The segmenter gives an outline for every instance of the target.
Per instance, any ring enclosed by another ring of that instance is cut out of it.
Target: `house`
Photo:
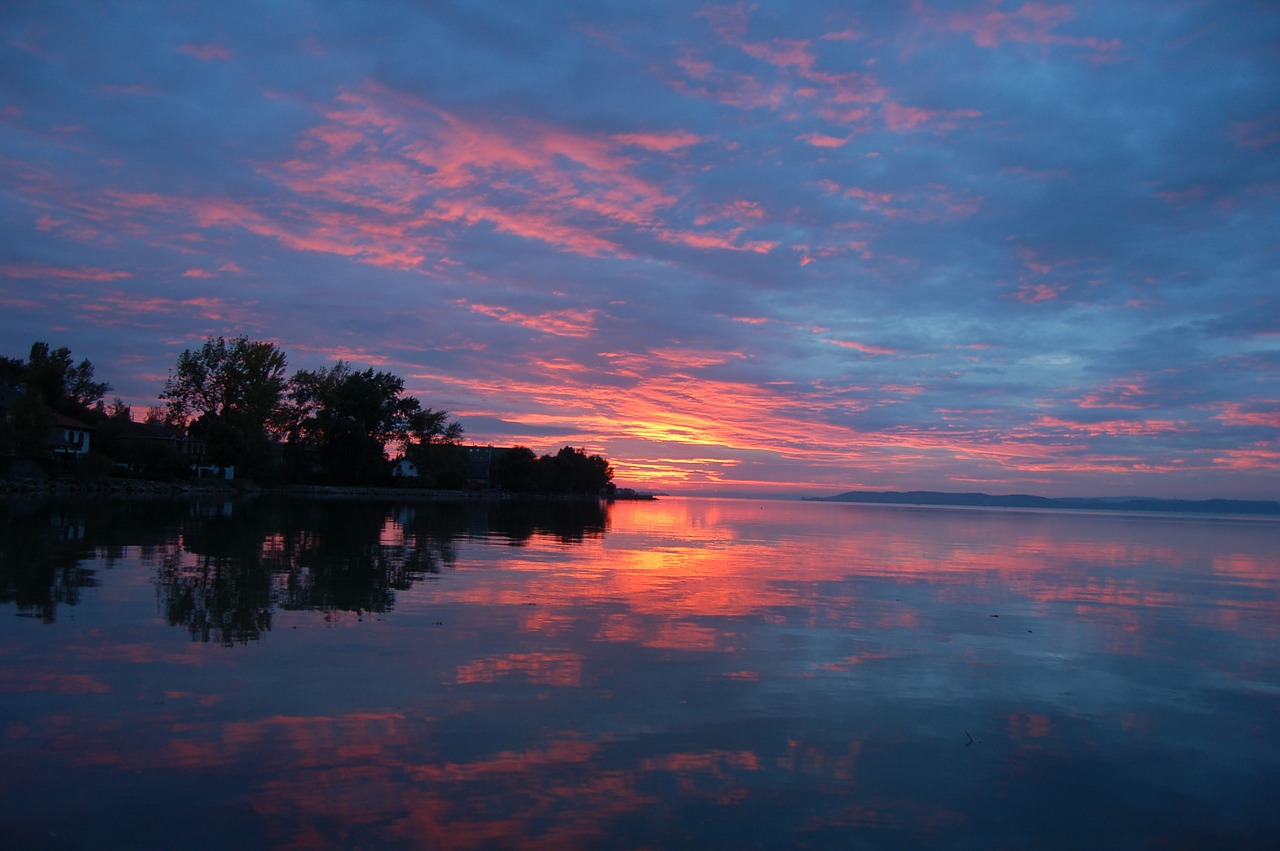
[[[417,478],[419,475],[416,465],[407,458],[402,457],[392,462],[391,469],[391,475],[396,478]]]
[[[207,445],[202,439],[191,436],[181,429],[154,422],[127,422],[125,431],[120,437],[120,453],[117,459],[121,466],[134,472],[172,472],[174,463],[188,467],[199,478],[234,479],[234,467],[225,467],[212,463],[207,456]]]
[[[90,451],[91,435],[94,427],[59,413],[54,413],[54,428],[49,441],[51,450],[55,456],[68,457],[82,457]]]
[[[181,455],[190,458],[193,463],[200,461],[207,452],[205,441],[196,438],[192,438],[182,430],[152,422],[130,422],[124,438],[128,442],[137,446],[164,446]]]
[[[468,486],[475,488],[489,488],[494,486],[492,481],[494,465],[512,449],[502,447],[471,445],[466,447],[466,477]]]

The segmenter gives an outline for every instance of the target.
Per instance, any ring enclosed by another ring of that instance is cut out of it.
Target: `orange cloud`
[[[842,147],[849,142],[850,137],[836,137],[815,132],[796,137],[798,141],[802,141],[812,146],[822,148],[837,148]]]
[[[501,322],[515,324],[553,335],[569,337],[590,337],[595,331],[596,310],[565,310],[533,315],[516,312],[503,307],[480,304],[471,304],[470,310],[494,318]]]
[[[774,241],[756,240],[738,241],[743,229],[739,228],[725,233],[712,233],[669,230],[659,231],[657,235],[663,241],[681,244],[695,248],[740,251],[761,254],[768,254],[779,244]]]
[[[827,339],[823,341],[845,348],[848,348],[868,354],[881,355],[894,355],[899,353],[898,350],[851,341],[835,339]]]
[[[474,121],[417,99],[370,84],[342,94],[325,114],[326,123],[307,132],[294,158],[266,172],[301,197],[331,199],[382,221],[388,232],[376,236],[366,233],[362,245],[437,235],[445,225],[483,226],[588,257],[627,256],[628,252],[606,234],[621,227],[650,231],[660,239],[701,248],[768,251],[772,243],[742,238],[740,229],[727,234],[689,230],[667,221],[680,199],[661,185],[637,172],[634,149],[672,156],[704,139],[686,131],[621,133],[610,136],[575,132],[527,120]],[[360,257],[368,262],[402,252],[364,250]],[[334,233],[329,243],[350,242]]]

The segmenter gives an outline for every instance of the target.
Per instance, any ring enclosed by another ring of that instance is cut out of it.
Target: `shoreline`
[[[224,480],[199,480],[178,482],[120,479],[93,480],[10,478],[0,481],[0,502],[42,497],[100,499],[219,497],[223,498],[269,496],[332,500],[355,499],[376,499],[424,502],[497,502],[519,500],[556,501],[610,500],[616,498],[605,495],[546,493],[517,494],[495,489],[473,490],[372,486],[308,485],[262,486],[246,482],[228,482]]]

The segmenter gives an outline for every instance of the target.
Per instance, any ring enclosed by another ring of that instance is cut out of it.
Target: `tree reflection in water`
[[[1275,521],[900,508],[674,497],[653,503],[509,505],[256,500],[12,508],[0,549],[6,598],[21,599],[27,621],[0,625],[0,820],[8,846],[165,848],[182,838],[195,847],[564,848],[766,847],[997,848],[1271,847],[1280,827],[1274,802],[1280,759],[1280,568]]]
[[[81,589],[95,585],[95,571],[80,567],[95,558],[108,567],[123,556],[124,541],[136,546],[143,559],[156,565],[157,604],[168,624],[185,626],[193,640],[231,645],[257,640],[270,630],[275,610],[314,610],[327,612],[384,613],[393,609],[396,594],[451,567],[456,562],[455,541],[466,536],[499,537],[518,547],[541,534],[569,544],[605,534],[609,508],[596,500],[422,502],[268,499],[236,500],[85,502],[30,501],[5,504],[0,552],[0,602],[15,602],[21,614],[54,622],[59,605],[75,606]]]
[[[89,509],[82,510],[39,500],[14,500],[0,503],[0,590],[0,603],[14,603],[21,616],[38,618],[47,623],[54,623],[59,605],[75,606],[79,601],[81,589],[96,586],[96,570],[81,565],[94,555],[94,545],[89,542],[90,530],[104,529],[101,515]]]

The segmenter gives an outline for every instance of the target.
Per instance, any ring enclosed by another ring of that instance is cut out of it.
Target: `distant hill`
[[[992,495],[981,493],[952,493],[928,491],[893,492],[889,491],[849,491],[835,496],[803,498],[807,501],[844,502],[871,504],[1030,508],[1209,514],[1280,515],[1280,501],[1220,499],[1196,500],[1166,499],[1142,497],[1088,498],[1053,498],[1026,494]]]

